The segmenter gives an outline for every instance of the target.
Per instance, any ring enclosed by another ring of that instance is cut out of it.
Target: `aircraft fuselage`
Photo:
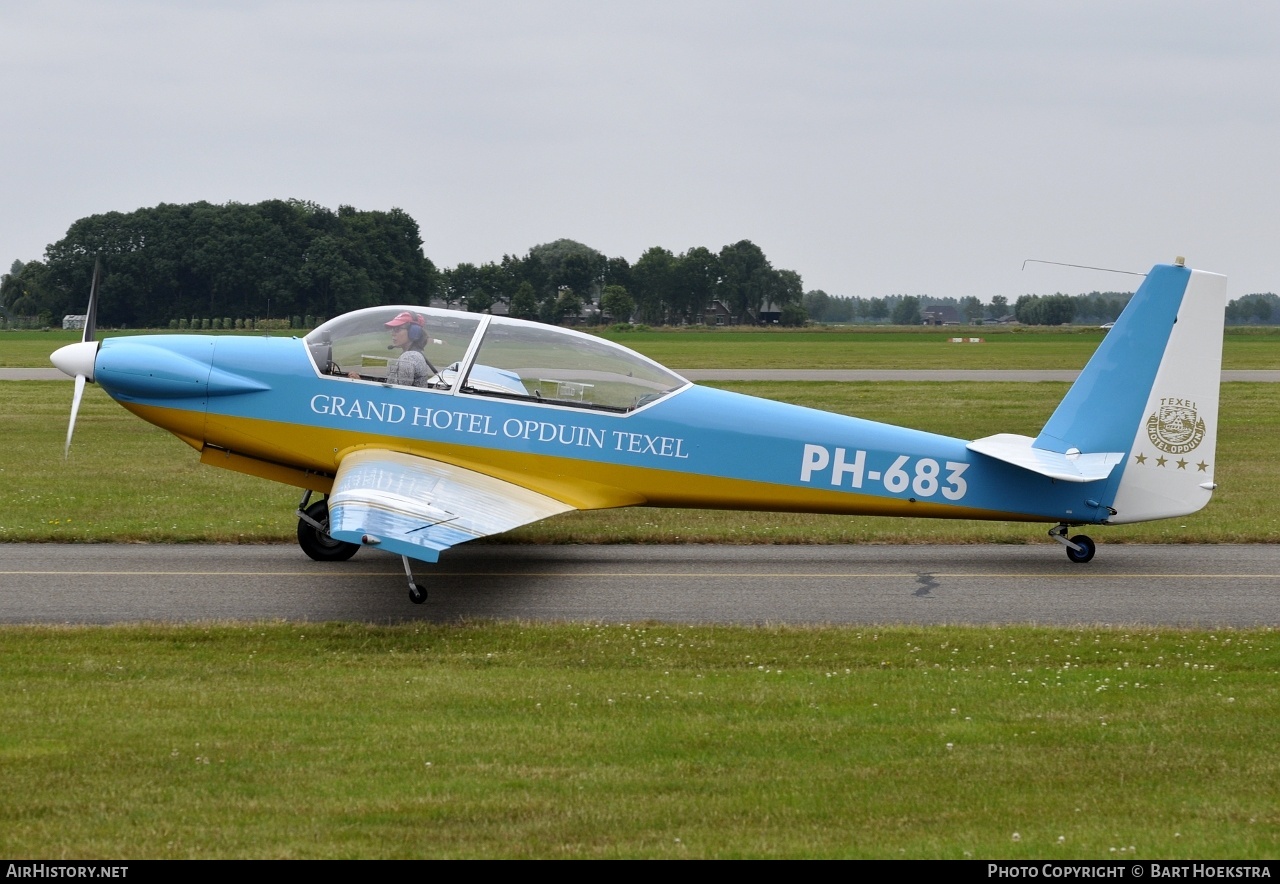
[[[303,341],[291,338],[167,335],[109,339],[101,343],[94,379],[127,408],[201,450],[203,461],[327,493],[342,457],[356,449],[377,448],[430,458],[517,483],[581,509],[634,505],[1088,523],[1105,521],[1117,477],[1094,482],[1064,482],[1033,474],[967,449],[963,440],[689,384],[656,401],[624,413],[434,389],[409,387],[323,374],[310,359]]]

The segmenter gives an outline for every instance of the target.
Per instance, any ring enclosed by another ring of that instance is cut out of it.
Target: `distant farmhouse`
[[[705,308],[702,321],[706,325],[718,326],[739,324],[739,321],[722,299],[713,299],[709,305]],[[758,309],[749,309],[748,313],[757,324],[777,324],[781,317],[781,308],[773,302],[768,302]]]
[[[732,312],[722,300],[714,299],[704,312],[703,322],[707,325],[719,326],[737,324]]]
[[[64,315],[62,322],[62,328],[65,330],[71,329],[78,330],[83,330],[87,322],[87,315],[70,315]]]
[[[926,308],[922,311],[923,324],[932,326],[951,325],[959,325],[961,318],[956,307],[947,305],[937,305]]]

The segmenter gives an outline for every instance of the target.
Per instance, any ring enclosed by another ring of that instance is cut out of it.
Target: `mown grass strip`
[[[792,330],[772,328],[746,329],[690,329],[619,333],[607,332],[603,335],[675,369],[790,368],[827,369],[974,369],[1075,370],[1083,367],[1105,335],[1100,329],[1089,327],[1053,327],[987,326],[954,328],[849,326]],[[1227,369],[1280,369],[1280,328],[1232,327],[1225,332],[1223,366]],[[956,337],[967,339],[964,343],[952,343]],[[967,342],[976,336],[982,343]]]
[[[1073,370],[1082,368],[1104,336],[1101,330],[1089,327],[1048,328],[983,326],[970,328],[852,327],[793,330],[767,329],[689,329],[616,333],[605,330],[601,335],[636,350],[676,370],[749,368],[868,369],[1018,369]],[[1224,338],[1224,369],[1280,369],[1280,328],[1232,327]],[[0,331],[0,367],[49,367],[48,355],[63,344],[79,340],[79,332]],[[950,344],[952,337],[982,337],[982,344]],[[132,333],[104,332],[103,336]]]
[[[877,857],[1057,859],[1270,858],[1280,850],[1280,772],[1272,744],[1280,713],[1274,697],[1280,650],[1274,630],[959,628],[734,628],[701,626],[473,624],[449,626],[289,625],[0,629],[0,854],[45,857]]]

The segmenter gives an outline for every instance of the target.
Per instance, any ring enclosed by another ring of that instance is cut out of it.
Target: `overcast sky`
[[[169,203],[307,199],[331,208],[404,209],[420,223],[426,254],[439,266],[492,261],[565,236],[633,262],[651,245],[674,251],[752,239],[778,268],[796,270],[808,289],[868,297],[896,293],[959,296],[1133,289],[1136,278],[1031,264],[1033,258],[1136,271],[1184,254],[1190,265],[1229,275],[1229,297],[1280,289],[1280,4],[1257,2],[830,2],[727,0],[712,2],[414,2],[410,0],[212,2],[7,0],[0,7],[0,109],[3,119],[0,201],[0,263],[36,259],[81,216]]]

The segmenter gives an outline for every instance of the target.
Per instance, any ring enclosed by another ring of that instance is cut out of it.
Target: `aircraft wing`
[[[1064,481],[1083,483],[1107,478],[1116,464],[1125,458],[1124,452],[1082,453],[1061,453],[1034,447],[1034,439],[1016,434],[997,434],[970,442],[965,446],[970,450],[1048,477]]]
[[[339,540],[372,546],[422,561],[436,562],[440,552],[460,543],[504,531],[575,508],[559,501],[514,484],[464,468],[423,457],[376,449],[363,449],[346,456],[340,464],[329,499],[329,535]]]

